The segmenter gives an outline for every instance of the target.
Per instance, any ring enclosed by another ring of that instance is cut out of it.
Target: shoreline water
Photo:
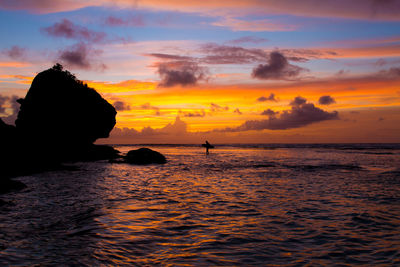
[[[66,264],[79,265],[245,265],[365,265],[385,266],[399,264],[400,186],[400,148],[374,145],[369,148],[346,145],[327,146],[297,146],[268,149],[253,147],[240,149],[232,146],[218,146],[207,155],[200,146],[150,146],[167,157],[167,164],[142,166],[109,163],[105,161],[71,163],[71,170],[54,171],[16,178],[28,185],[27,189],[2,196],[8,203],[1,206],[0,265]],[[113,146],[123,153],[145,145]]]

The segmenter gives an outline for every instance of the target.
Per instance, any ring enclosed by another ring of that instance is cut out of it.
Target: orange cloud
[[[9,68],[10,67],[15,68],[19,68],[31,66],[30,65],[29,63],[21,62],[0,62],[0,67],[5,67]]]
[[[96,81],[84,81],[89,85],[87,86],[92,87],[94,88],[100,92],[105,94],[112,93],[123,93],[135,91],[150,90],[154,90],[157,86],[157,84],[153,82],[148,82],[133,80],[128,80],[117,83],[113,83]]]
[[[338,54],[332,56],[331,58],[363,58],[386,57],[399,57],[400,55],[400,46],[398,45],[388,45],[384,46],[363,47],[347,48],[335,48],[334,51]],[[326,57],[329,58],[331,57]]]
[[[115,6],[123,8],[149,8],[157,10],[176,10],[186,12],[196,12],[209,14],[213,12],[219,14],[236,12],[238,14],[254,13],[275,14],[286,14],[310,17],[336,17],[343,18],[394,21],[399,21],[400,0],[385,1],[367,0],[355,0],[351,1],[343,0],[326,0],[322,5],[320,1],[312,0],[305,0],[301,1],[291,0],[282,0],[278,1],[272,0],[244,0],[214,1],[194,0],[190,1],[184,0],[172,0],[168,1],[160,0],[141,0],[137,1],[125,0],[90,0],[86,1],[74,0],[59,1],[47,0],[34,1],[26,0],[18,1],[4,1],[0,2],[0,7],[4,9],[15,10],[23,9],[38,13],[51,13],[56,12],[69,11],[91,6]]]
[[[7,79],[7,82],[11,82],[8,80],[11,79],[13,83],[22,84],[26,84],[30,85],[31,84],[34,77],[30,76],[18,75],[0,75],[0,78],[5,79]],[[0,81],[2,82],[6,82],[6,81]]]
[[[209,1],[195,0],[191,1],[179,0],[172,0],[168,1],[158,0],[143,0],[138,2],[138,7],[150,7],[156,9],[170,9],[184,11],[197,12],[215,10],[219,11],[224,8],[230,11],[236,11],[242,14],[248,12],[254,12],[268,14],[286,14],[313,17],[334,17],[360,19],[373,19],[397,21],[400,19],[398,15],[400,8],[400,1],[396,0],[388,1],[360,0],[347,1],[345,0],[326,0],[322,5],[319,1],[311,0],[305,0],[301,1],[291,0],[282,0],[278,1],[272,0],[242,0],[220,1]],[[121,0],[119,4],[125,4],[126,0]]]

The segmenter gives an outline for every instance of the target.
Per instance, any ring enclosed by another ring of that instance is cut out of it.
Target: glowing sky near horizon
[[[0,117],[8,123],[13,123],[18,106],[13,101],[18,97],[24,97],[34,76],[57,62],[93,87],[118,109],[117,124],[108,143],[200,143],[206,138],[216,143],[323,142],[400,142],[400,1],[366,0],[345,1],[285,0],[280,1],[264,0],[199,1],[123,0],[80,1],[74,0],[60,1],[40,0],[0,1],[0,32],[2,39],[0,46]]]

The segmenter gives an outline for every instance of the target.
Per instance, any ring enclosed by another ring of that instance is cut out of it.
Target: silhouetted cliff
[[[38,74],[34,79],[31,86],[24,99],[17,100],[21,105],[16,122],[16,127],[6,124],[0,119],[0,144],[1,178],[27,174],[54,168],[58,166],[65,161],[71,161],[109,159],[118,157],[118,152],[111,147],[93,145],[96,139],[108,137],[116,122],[116,109],[99,95],[96,91],[77,79],[74,75],[63,69],[61,65],[57,64],[55,66]]]
[[[21,107],[16,122],[16,127],[24,141],[30,144],[36,143],[43,148],[57,154],[60,152],[73,157],[75,152],[80,150],[85,149],[98,139],[108,137],[116,122],[115,118],[116,112],[113,106],[100,96],[96,91],[80,81],[68,71],[62,69],[61,65],[57,64],[52,68],[38,74],[34,79],[25,99],[20,100]]]

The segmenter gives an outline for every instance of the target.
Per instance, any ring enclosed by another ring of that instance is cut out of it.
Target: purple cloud
[[[292,78],[297,76],[306,69],[290,64],[284,55],[278,52],[273,52],[269,54],[268,64],[259,64],[257,67],[253,69],[252,76],[258,79],[285,79]]]
[[[299,106],[306,103],[307,100],[304,98],[300,96],[298,96],[292,101],[291,101],[290,105],[295,106]]]
[[[211,112],[212,112],[228,111],[229,109],[229,107],[227,106],[223,107],[219,105],[214,103],[210,103],[210,108]]]
[[[206,112],[203,110],[199,111],[189,112],[179,111],[179,114],[184,117],[204,117],[206,116]]]
[[[108,26],[131,26],[140,27],[145,26],[145,24],[143,16],[139,15],[134,15],[130,17],[125,19],[124,19],[113,16],[109,16],[105,19],[104,23]]]
[[[90,30],[85,27],[77,25],[67,19],[63,19],[62,21],[51,26],[42,29],[43,32],[51,36],[56,37],[61,37],[69,39],[73,39],[81,41],[87,41],[92,43],[96,43],[103,42],[107,37],[104,32],[98,32]]]
[[[277,102],[278,101],[275,97],[275,94],[273,93],[271,93],[268,97],[262,96],[257,99],[258,102],[262,102],[269,101]]]
[[[118,111],[126,111],[131,109],[130,105],[123,101],[115,101],[113,104],[114,108]]]
[[[208,64],[245,64],[257,62],[264,62],[268,57],[267,53],[260,49],[249,49],[237,46],[233,46],[219,45],[214,43],[210,43],[202,46],[201,51],[207,54],[205,57],[201,58],[201,61]]]
[[[263,43],[268,41],[268,39],[256,37],[250,36],[245,36],[240,38],[228,41],[228,43],[235,45],[239,44],[248,43],[258,44]]]
[[[103,71],[107,66],[103,64],[95,64],[93,58],[97,57],[103,51],[99,50],[93,50],[90,46],[83,43],[78,43],[64,50],[59,51],[59,55],[58,60],[64,64],[72,68],[86,69],[97,68]]]
[[[387,64],[387,61],[381,58],[377,60],[374,64],[376,66],[382,67],[383,66]]]
[[[237,115],[242,115],[243,113],[238,109],[240,108],[236,108],[234,111],[234,113],[239,114]]]
[[[400,67],[392,67],[392,68],[385,70],[380,71],[379,74],[381,77],[388,78],[395,78],[400,77]]]
[[[20,59],[24,57],[26,52],[26,49],[15,45],[8,49],[4,49],[2,52],[9,57],[13,59]]]
[[[298,105],[292,105],[291,110],[286,110],[281,113],[279,117],[274,116],[270,116],[269,119],[263,120],[250,120],[245,122],[238,127],[234,128],[228,128],[217,131],[229,132],[233,132],[253,130],[262,130],[266,129],[273,130],[282,130],[295,128],[299,128],[311,124],[323,121],[328,120],[338,119],[338,112],[328,112],[316,107],[311,103],[303,103]],[[297,101],[295,100],[293,103]]]
[[[160,53],[151,53],[146,55],[154,57],[164,60],[177,60],[179,61],[194,60],[194,58],[185,56],[176,55]]]
[[[84,69],[89,69],[91,65],[89,60],[88,57],[89,51],[88,47],[84,44],[82,42],[64,50],[60,51],[60,54],[59,59],[67,65]]]
[[[322,59],[329,58],[332,56],[338,55],[337,52],[328,50],[310,49],[279,49],[279,52],[285,55],[288,60],[294,61],[303,62],[307,61],[311,59]]]
[[[319,99],[319,104],[324,105],[329,105],[335,103],[336,103],[335,99],[328,95],[324,96],[321,96]]]
[[[206,68],[199,66],[196,62],[188,61],[175,61],[173,62],[164,62],[158,64],[158,72],[161,78],[159,85],[163,87],[170,87],[178,85],[183,86],[194,85],[200,80],[205,80],[207,76],[207,72]]]
[[[268,110],[264,110],[260,115],[271,116],[276,116],[274,115],[279,114],[279,112],[276,112],[270,109],[266,109]]]

